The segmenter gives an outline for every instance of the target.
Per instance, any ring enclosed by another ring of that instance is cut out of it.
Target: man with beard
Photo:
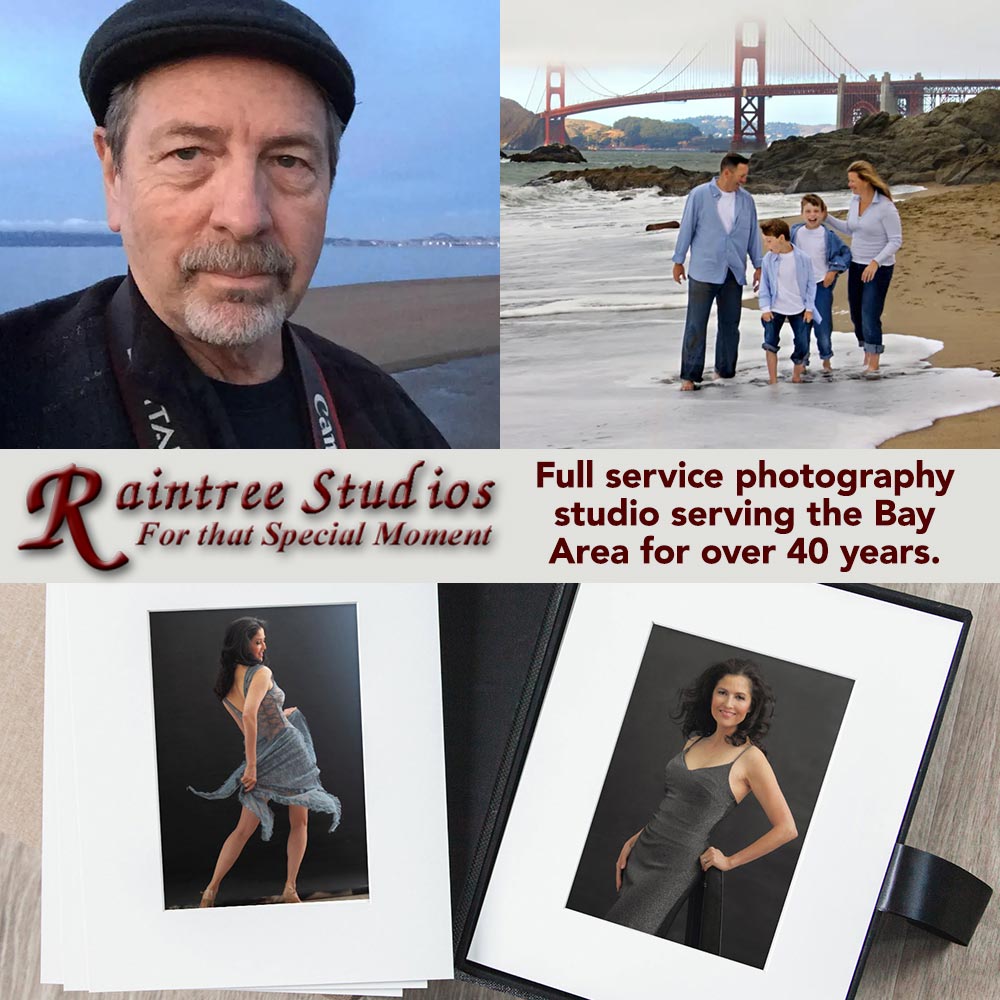
[[[101,164],[109,227],[121,234],[130,273],[0,317],[0,365],[8,378],[0,423],[0,445],[7,447],[251,447],[261,448],[446,447],[443,437],[396,383],[374,364],[286,320],[304,296],[323,246],[328,201],[337,163],[341,132],[355,110],[354,77],[348,62],[321,27],[283,0],[234,5],[222,0],[133,0],[114,12],[91,37],[80,64],[81,85],[96,123],[93,140]]]

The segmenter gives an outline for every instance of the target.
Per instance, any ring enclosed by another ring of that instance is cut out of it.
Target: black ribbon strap
[[[185,354],[174,335],[150,309],[129,274],[114,294],[107,309],[108,343],[115,378],[139,448],[239,448],[238,439],[210,381]],[[347,447],[331,392],[318,362],[299,332],[287,323],[282,334],[289,337],[314,448],[326,449]]]
[[[329,387],[317,360],[294,328],[290,324],[288,327],[302,379],[305,395],[309,410],[310,422],[314,447],[320,449],[334,449],[346,447],[344,436]]]
[[[962,868],[938,856],[901,844],[896,844],[876,908],[880,911],[894,913],[929,932],[963,946],[968,946],[992,894],[992,888]]]

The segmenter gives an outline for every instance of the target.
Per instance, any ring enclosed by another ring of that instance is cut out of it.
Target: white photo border
[[[821,586],[621,584],[582,584],[576,592],[475,924],[469,931],[468,968],[538,986],[539,992],[615,1000],[668,991],[681,996],[735,990],[746,1000],[773,1000],[774,996],[808,996],[813,1000],[842,1000],[848,994],[900,827],[907,815],[967,622],[918,608],[868,594]],[[653,623],[854,679],[854,686],[764,970],[749,967],[569,910],[565,904]]]
[[[86,719],[87,737],[77,739],[80,802],[103,803],[103,809],[82,809],[79,819],[89,926],[101,929],[89,939],[89,989],[103,991],[160,988],[230,988],[328,982],[385,983],[450,977],[452,966],[437,602],[434,585],[380,584],[238,584],[146,585],[69,585],[67,603],[67,634],[99,636],[102,641],[71,646],[74,720]],[[370,897],[301,906],[165,910],[163,904],[149,623],[149,611],[343,604],[357,605]],[[124,793],[128,798],[128,824],[114,823]]]

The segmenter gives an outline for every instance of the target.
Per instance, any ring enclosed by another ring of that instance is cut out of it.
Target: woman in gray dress
[[[306,847],[309,809],[332,814],[331,833],[340,823],[341,805],[337,797],[322,789],[313,744],[304,715],[295,707],[284,709],[284,696],[266,663],[265,621],[247,616],[229,624],[220,656],[220,670],[213,690],[244,736],[245,759],[222,785],[213,792],[199,792],[189,786],[189,790],[206,799],[223,799],[237,793],[242,807],[238,823],[222,845],[210,883],[202,893],[201,907],[213,906],[220,883],[236,861],[250,837],[260,824],[264,841],[269,840],[273,831],[272,801],[289,806],[290,833],[288,838],[286,883],[280,899],[285,902],[300,902],[295,885]]]
[[[682,750],[666,765],[664,797],[650,822],[624,844],[614,868],[619,896],[607,914],[608,920],[652,934],[666,932],[704,871],[714,867],[725,871],[756,860],[797,837],[795,822],[760,744],[770,725],[774,700],[755,663],[749,660],[731,659],[710,667],[681,695],[678,715],[686,742]],[[729,857],[710,844],[713,828],[749,793],[754,794],[771,824],[770,831]]]

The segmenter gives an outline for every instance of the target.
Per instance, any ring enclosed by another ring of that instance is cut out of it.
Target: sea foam
[[[677,230],[644,231],[646,223],[680,220],[685,198],[663,197],[650,190],[622,193],[596,192],[577,182],[521,188],[502,187],[502,290],[501,294],[502,444],[508,447],[870,447],[898,434],[927,426],[938,418],[1000,405],[1000,381],[984,370],[935,368],[926,360],[941,349],[941,342],[887,331],[880,378],[862,377],[862,357],[846,314],[834,313],[834,375],[820,375],[816,356],[807,383],[790,384],[790,333],[785,331],[779,358],[780,384],[767,385],[759,312],[743,309],[739,366],[734,380],[705,383],[700,393],[680,393],[678,372],[687,290],[670,279]],[[798,195],[755,196],[759,216],[796,215],[799,209]],[[833,210],[846,207],[850,196],[846,191],[824,195]],[[709,323],[708,373],[712,371],[715,313]]]

